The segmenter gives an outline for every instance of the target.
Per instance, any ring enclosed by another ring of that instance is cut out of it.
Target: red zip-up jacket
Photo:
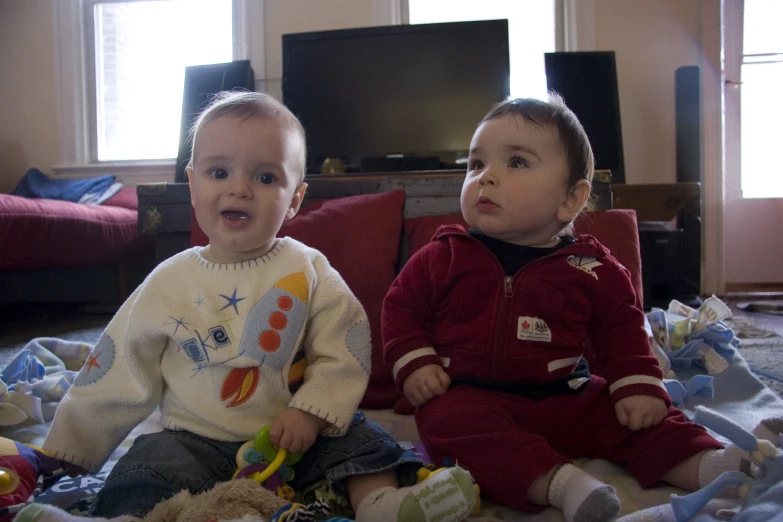
[[[662,372],[651,350],[644,326],[644,317],[627,270],[592,236],[579,236],[575,243],[529,263],[512,276],[506,276],[500,263],[489,249],[458,225],[439,227],[433,240],[410,258],[390,288],[383,305],[382,328],[385,361],[392,370],[399,389],[414,370],[429,364],[441,364],[452,378],[468,377],[499,381],[522,381],[543,382],[567,376],[584,354],[592,364],[592,371],[606,379],[614,402],[631,395],[652,395],[672,404],[662,382]]]

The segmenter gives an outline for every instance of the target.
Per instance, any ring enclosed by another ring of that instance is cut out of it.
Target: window
[[[84,8],[87,106],[90,161],[156,160],[176,157],[179,138],[184,72],[186,66],[231,61],[233,57],[233,23],[232,0],[143,0],[115,1],[84,0]]]
[[[744,0],[743,43],[741,73],[741,185],[743,198],[758,198],[783,197],[783,164],[779,159],[781,124],[783,118],[783,34],[778,26],[783,18],[783,3],[779,0]]]
[[[410,24],[498,19],[509,19],[510,93],[512,97],[526,97],[545,98],[547,90],[544,62],[544,53],[556,51],[557,31],[556,14],[557,0],[408,0],[408,16]]]

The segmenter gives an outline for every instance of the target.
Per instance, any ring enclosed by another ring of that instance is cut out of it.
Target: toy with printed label
[[[433,476],[452,466],[448,458],[444,463],[444,467],[433,469],[435,467],[430,465],[425,467],[420,468],[417,472],[417,483],[421,483],[431,476]],[[475,516],[480,515],[481,508],[480,495],[480,489],[478,483],[473,483],[476,495],[476,500],[475,504],[470,512],[471,516]]]

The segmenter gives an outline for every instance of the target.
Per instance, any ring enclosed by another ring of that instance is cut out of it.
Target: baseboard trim
[[[783,282],[779,283],[726,283],[726,293],[734,296],[738,294],[760,297],[770,298],[779,297],[783,297]]]

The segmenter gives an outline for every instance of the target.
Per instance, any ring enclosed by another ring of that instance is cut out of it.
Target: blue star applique
[[[246,298],[237,298],[236,294],[238,293],[236,287],[231,297],[222,294],[218,294],[229,302],[225,306],[219,310],[222,311],[232,305],[235,310],[238,316],[238,313],[237,303],[245,299]]]
[[[173,322],[163,323],[166,325],[173,324],[171,325],[176,324],[175,328],[174,335],[176,335],[179,327],[182,326],[184,329],[189,331],[188,325],[189,324],[185,322],[184,317],[177,319],[171,316],[169,316],[172,321]]]

